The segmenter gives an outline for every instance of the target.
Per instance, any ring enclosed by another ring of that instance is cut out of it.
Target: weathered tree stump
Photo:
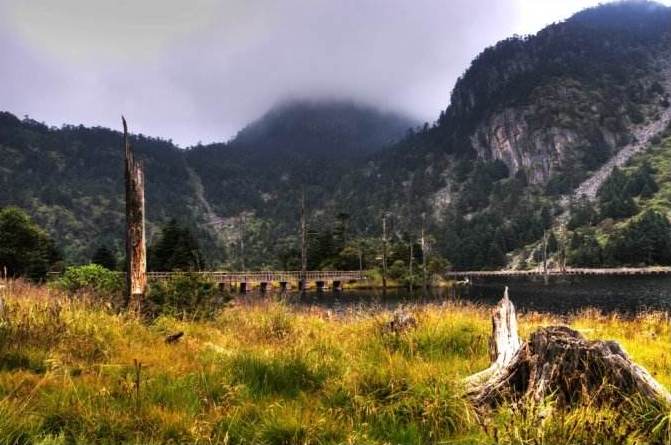
[[[565,326],[555,326],[539,328],[510,356],[517,334],[510,331],[511,327],[516,327],[515,313],[506,293],[493,314],[493,342],[497,347],[498,355],[489,369],[470,377],[467,381],[467,394],[477,407],[494,407],[506,401],[529,399],[537,402],[549,396],[553,396],[559,406],[569,406],[588,400],[592,403],[617,403],[637,394],[649,399],[671,402],[671,394],[642,367],[633,362],[619,344],[613,341],[590,341],[578,332]]]
[[[413,328],[417,327],[417,320],[413,314],[406,311],[401,310],[393,313],[392,318],[388,321],[384,323],[383,328],[383,332],[390,333],[399,334]]]
[[[504,367],[509,363],[520,348],[520,341],[517,330],[517,322],[513,303],[509,300],[508,289],[506,286],[503,297],[492,312],[492,336],[489,343],[490,358],[492,362],[491,366],[487,369],[471,376],[467,380],[468,386],[474,386],[486,380],[497,371]]]

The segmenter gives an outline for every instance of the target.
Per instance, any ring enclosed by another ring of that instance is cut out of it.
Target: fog
[[[447,106],[454,82],[480,50],[507,36],[532,33],[598,1],[540,0],[227,0],[122,0],[111,2],[84,0],[0,0],[0,109],[58,126],[64,123],[120,127],[120,114],[127,115],[132,131],[170,139],[183,146],[227,139],[280,100],[296,97],[353,99],[430,122]]]

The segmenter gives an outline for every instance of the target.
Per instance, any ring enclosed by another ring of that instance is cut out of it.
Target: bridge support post
[[[239,292],[243,294],[247,292],[247,283],[245,282],[241,282],[239,285]]]
[[[281,281],[280,283],[279,281],[279,287],[281,292],[283,292],[287,290],[287,284],[289,284],[285,281]]]
[[[260,289],[261,293],[266,293],[267,291],[268,283],[266,282],[261,282],[260,285]]]

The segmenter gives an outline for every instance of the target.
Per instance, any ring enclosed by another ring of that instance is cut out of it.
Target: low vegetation
[[[105,304],[105,299],[89,291],[72,295],[47,286],[37,287],[19,281],[6,283],[0,315],[0,444],[140,443],[305,444],[349,443],[356,444],[420,444],[425,443],[506,444],[663,444],[671,440],[671,407],[631,399],[621,406],[596,408],[587,404],[550,414],[553,403],[507,405],[493,412],[476,412],[462,394],[461,378],[487,367],[490,322],[487,308],[455,303],[409,308],[417,324],[400,333],[383,327],[392,315],[384,311],[346,311],[339,313],[272,302],[250,303],[236,302],[196,321],[185,313],[161,314],[150,320],[138,320]],[[521,336],[542,325],[566,322],[589,337],[617,340],[664,385],[671,385],[668,314],[648,313],[629,318],[586,311],[561,320],[533,312],[520,317]],[[180,341],[166,342],[166,336],[183,331]]]

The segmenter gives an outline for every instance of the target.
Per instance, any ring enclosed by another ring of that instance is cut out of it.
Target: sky
[[[339,98],[361,102],[431,123],[448,104],[450,92],[455,82],[481,50],[508,36],[531,34],[582,9],[601,2],[587,0],[117,0],[0,0],[0,109],[52,125],[75,124],[120,128],[120,115],[124,113],[133,132],[170,139],[181,146],[227,140],[275,104],[290,98]]]

